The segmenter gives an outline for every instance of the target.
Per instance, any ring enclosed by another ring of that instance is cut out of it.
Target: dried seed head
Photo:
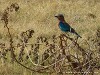
[[[12,3],[10,7],[11,9],[14,8],[16,12],[19,10],[19,5],[16,3]]]

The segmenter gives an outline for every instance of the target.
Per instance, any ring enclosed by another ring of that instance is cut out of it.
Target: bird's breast
[[[70,31],[70,26],[66,24],[62,23],[59,23],[59,27],[61,30],[67,32],[65,31]]]

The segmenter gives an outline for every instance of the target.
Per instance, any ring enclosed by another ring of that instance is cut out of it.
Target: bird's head
[[[60,21],[64,21],[64,17],[63,14],[59,14],[54,16]]]

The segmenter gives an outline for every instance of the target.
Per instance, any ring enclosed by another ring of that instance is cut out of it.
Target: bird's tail
[[[83,38],[76,32],[74,32],[77,36],[78,37]]]
[[[83,38],[72,28],[71,28],[70,32],[75,33],[73,34],[77,35],[77,37]]]

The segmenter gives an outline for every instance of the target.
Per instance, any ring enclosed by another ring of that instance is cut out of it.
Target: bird
[[[59,24],[58,25],[61,30],[61,31],[65,32],[69,32],[74,34],[78,37],[83,38],[73,29],[75,28],[73,28],[66,22],[63,14],[58,14],[54,16],[59,20]]]

